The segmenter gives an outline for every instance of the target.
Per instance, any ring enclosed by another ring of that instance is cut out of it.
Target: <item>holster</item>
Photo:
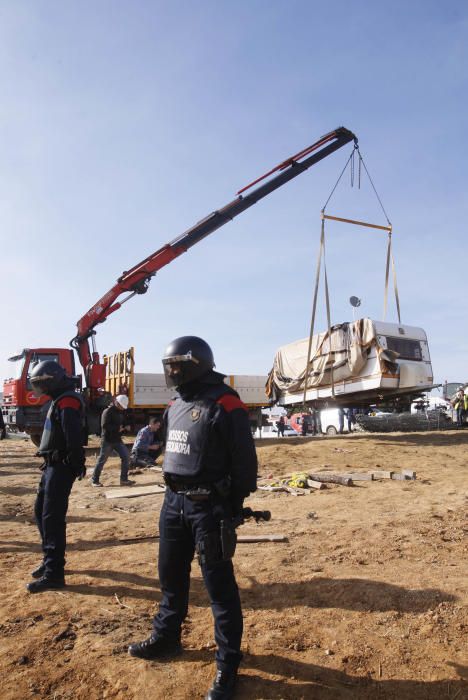
[[[222,560],[221,544],[219,531],[215,531],[207,534],[200,540],[196,543],[196,550],[198,557],[199,566],[210,566]]]
[[[222,520],[220,524],[220,529],[207,534],[197,543],[196,549],[200,566],[209,566],[217,563],[221,561],[228,561],[234,556],[237,540],[237,534],[233,523],[228,520]]]
[[[234,555],[237,542],[237,533],[233,522],[229,520],[222,520],[220,525],[221,547],[223,560],[230,560]]]

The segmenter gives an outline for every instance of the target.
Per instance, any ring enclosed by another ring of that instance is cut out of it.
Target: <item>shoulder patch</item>
[[[78,398],[70,397],[65,397],[60,399],[57,405],[60,409],[64,409],[69,408],[76,410],[81,410],[81,403]]]
[[[243,402],[241,401],[239,397],[228,393],[218,399],[216,403],[221,404],[228,413],[236,409],[241,409],[247,412],[247,408]]]

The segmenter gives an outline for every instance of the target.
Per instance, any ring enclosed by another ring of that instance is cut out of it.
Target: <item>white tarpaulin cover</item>
[[[333,371],[333,383],[359,375],[367,361],[369,348],[373,345],[378,345],[374,326],[372,319],[364,318],[353,322],[336,325],[331,328],[331,336],[328,331],[313,336],[312,340],[307,385],[307,389],[331,384]],[[293,392],[304,391],[304,387],[309,337],[281,347],[276,354],[273,367],[270,373],[267,386],[267,394],[275,401],[284,391]],[[379,359],[390,362],[395,361],[396,353],[377,347]]]

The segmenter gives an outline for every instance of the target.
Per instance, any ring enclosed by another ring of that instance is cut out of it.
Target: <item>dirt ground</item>
[[[282,493],[257,492],[246,505],[272,511],[272,520],[264,524],[246,523],[238,534],[287,534],[288,543],[238,544],[235,561],[245,618],[242,664],[237,696],[241,699],[330,699],[461,700],[468,698],[468,639],[466,539],[468,433],[427,433],[341,436],[334,438],[267,440],[257,446],[262,475],[278,476],[299,470],[357,471],[415,469],[418,480],[358,482],[351,488],[335,485],[297,497]],[[87,480],[75,483],[68,517],[67,589],[30,596],[25,589],[31,571],[42,559],[32,512],[40,465],[30,442],[11,438],[0,443],[1,612],[0,623],[1,698],[97,699],[101,698],[158,700],[202,698],[214,675],[212,616],[197,562],[193,565],[190,613],[183,630],[184,654],[172,663],[145,662],[127,656],[128,643],[147,637],[159,593],[156,569],[157,541],[149,539],[137,543],[119,540],[155,535],[162,495],[108,500],[102,490],[92,489]],[[106,465],[102,478],[109,491],[118,484],[118,461],[112,458]],[[140,484],[154,484],[161,479],[155,471],[148,471],[135,477]],[[87,465],[95,464],[91,449]]]

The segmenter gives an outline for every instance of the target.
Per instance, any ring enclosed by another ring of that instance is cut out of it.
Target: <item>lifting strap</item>
[[[400,307],[395,265],[391,246],[392,244],[392,231],[388,231],[388,238],[387,255],[386,266],[385,285],[384,296],[383,321],[385,321],[387,308],[388,287],[390,264],[392,265],[393,281],[395,297],[399,324],[401,324],[401,318]]]
[[[317,260],[316,274],[310,330],[306,363],[304,377],[304,384],[303,403],[305,407],[308,379],[310,374],[311,362],[311,349],[315,323],[316,311],[322,258],[323,256],[324,278],[324,283],[326,304],[329,344],[330,355],[332,354],[331,337],[331,319],[328,280],[326,267],[325,244],[325,219],[322,218],[321,234],[318,259]],[[333,369],[333,360],[330,368],[331,374],[332,397],[335,396],[334,388]]]
[[[319,286],[322,257],[323,257],[325,295],[327,316],[329,351],[331,359],[330,369],[332,396],[335,397],[335,391],[333,369],[333,353],[332,348],[330,304],[325,252],[325,219],[349,223],[371,228],[387,231],[388,235],[384,298],[383,320],[385,320],[387,308],[389,275],[391,263],[396,306],[399,321],[401,325],[401,315],[395,264],[392,251],[392,226],[359,149],[356,143],[354,148],[338,178],[321,212],[322,221],[319,253],[317,261],[310,330],[304,379],[303,403],[305,407],[308,381],[312,362],[311,354],[316,314],[316,310]],[[354,183],[354,158],[356,150],[359,157],[358,184],[359,188],[361,183],[361,165],[363,166],[386,219],[388,226],[383,226],[369,223],[325,214],[325,210],[349,164],[351,173],[351,187]]]

